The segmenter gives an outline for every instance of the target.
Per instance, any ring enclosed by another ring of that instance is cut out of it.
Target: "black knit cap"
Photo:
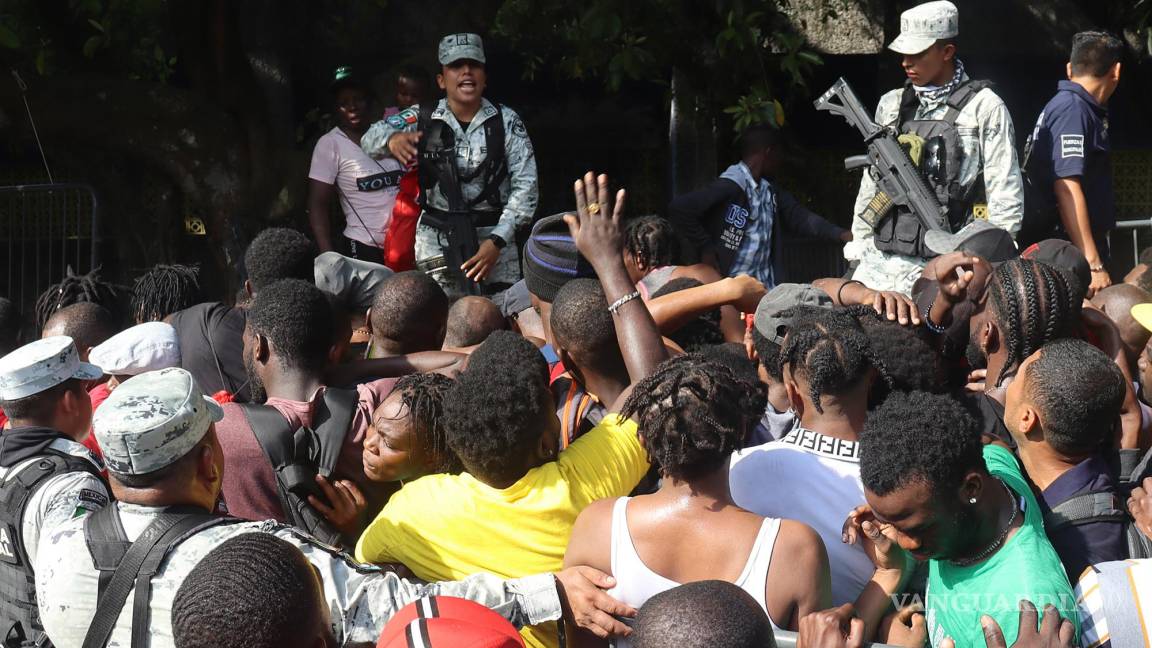
[[[524,275],[528,290],[542,301],[551,303],[559,289],[570,280],[578,278],[596,277],[594,269],[578,251],[561,213],[545,217],[537,222],[524,249]]]

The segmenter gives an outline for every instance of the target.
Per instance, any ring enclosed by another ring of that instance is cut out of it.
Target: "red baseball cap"
[[[437,596],[422,598],[406,606],[395,614],[386,625],[377,643],[378,648],[524,648],[524,643],[515,627],[498,613],[475,602],[455,597]]]

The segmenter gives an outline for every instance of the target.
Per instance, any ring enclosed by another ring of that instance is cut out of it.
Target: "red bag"
[[[417,201],[419,193],[419,181],[417,168],[413,167],[401,180],[390,223],[385,237],[384,248],[384,265],[397,272],[415,269],[415,259],[414,248],[416,229],[421,210]]]

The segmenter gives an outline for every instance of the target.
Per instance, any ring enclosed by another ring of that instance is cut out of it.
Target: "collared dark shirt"
[[[1049,539],[1065,567],[1068,577],[1074,582],[1089,565],[1101,562],[1126,559],[1130,556],[1127,547],[1125,526],[1118,522],[1093,522],[1063,528],[1054,532],[1048,531]],[[1103,457],[1097,455],[1083,461],[1060,476],[1041,493],[1040,503],[1045,512],[1077,495],[1095,492],[1118,493],[1108,464]]]
[[[1108,111],[1080,85],[1071,81],[1061,81],[1056,94],[1048,103],[1039,117],[1027,147],[1029,152],[1025,165],[1029,188],[1027,200],[1036,202],[1036,209],[1030,206],[1027,211],[1031,215],[1043,213],[1049,216],[1045,223],[1061,229],[1053,186],[1057,178],[1080,177],[1093,233],[1102,234],[1114,228],[1116,221],[1110,154],[1111,148],[1108,127]],[[1036,216],[1025,216],[1025,229],[1031,231],[1042,224],[1031,222]]]

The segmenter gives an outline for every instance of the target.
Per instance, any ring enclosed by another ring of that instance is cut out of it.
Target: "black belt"
[[[495,227],[499,222],[502,212],[474,210],[468,212],[468,216],[473,226],[477,228],[484,227]],[[452,213],[440,210],[424,209],[424,215],[433,217],[425,220],[424,224],[439,229],[439,223],[451,221]]]

